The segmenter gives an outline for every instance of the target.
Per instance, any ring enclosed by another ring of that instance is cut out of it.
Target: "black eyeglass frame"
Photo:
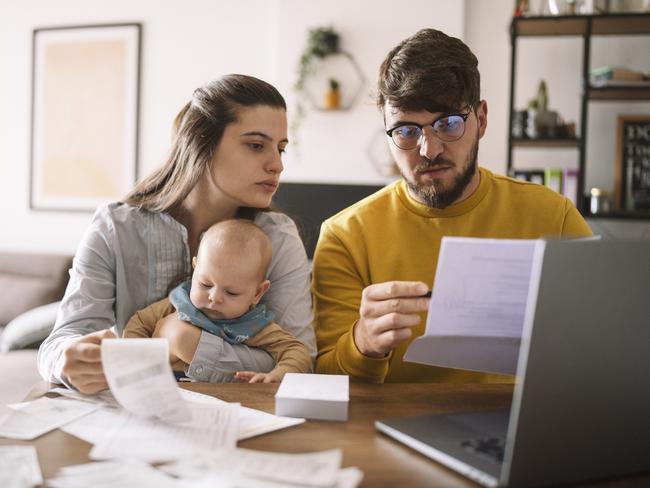
[[[413,148],[404,148],[400,147],[392,136],[393,132],[398,129],[405,126],[413,126],[418,128],[421,132],[418,138],[418,142],[424,134],[424,127],[431,126],[436,136],[443,142],[455,142],[463,137],[466,129],[466,122],[470,115],[474,110],[470,104],[469,109],[466,113],[458,112],[460,113],[448,113],[440,116],[430,123],[423,125],[413,122],[404,122],[386,131],[386,133],[397,148],[408,151],[416,149],[420,144],[419,142]],[[437,122],[448,117],[458,116],[462,118],[463,122],[463,131],[457,138],[451,139],[442,139],[437,132],[434,127]]]

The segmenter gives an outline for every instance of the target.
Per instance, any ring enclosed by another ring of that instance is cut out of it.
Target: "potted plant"
[[[309,30],[306,46],[299,59],[297,70],[297,78],[294,87],[298,94],[295,111],[292,120],[291,129],[294,134],[292,146],[297,147],[298,139],[296,132],[305,115],[305,108],[303,105],[303,93],[306,81],[313,72],[316,60],[322,59],[329,55],[339,53],[339,44],[340,36],[330,25],[329,27],[317,27]],[[339,106],[340,104],[340,94],[339,96]]]
[[[340,86],[339,82],[334,78],[329,78],[329,89],[325,92],[324,103],[324,108],[330,110],[339,109],[341,100]]]
[[[309,30],[307,43],[300,58],[298,68],[298,77],[294,87],[298,91],[303,91],[305,82],[313,70],[314,61],[339,52],[339,34],[331,27],[320,27]]]

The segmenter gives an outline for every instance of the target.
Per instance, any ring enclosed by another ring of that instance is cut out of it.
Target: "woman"
[[[273,244],[273,256],[267,277],[273,284],[263,300],[275,314],[277,323],[304,343],[314,358],[315,350],[307,258],[294,223],[286,215],[267,211],[283,168],[281,157],[287,143],[286,104],[279,92],[266,82],[245,75],[228,75],[196,90],[192,99],[176,117],[174,141],[166,163],[138,185],[123,201],[99,208],[76,253],[70,279],[54,329],[38,351],[39,371],[46,380],[63,383],[89,395],[107,387],[101,363],[100,346],[102,339],[116,336],[108,329],[114,326],[118,336],[134,312],[164,297],[170,285],[191,271],[191,257],[196,255],[200,235],[215,222],[235,217],[251,218],[268,234]],[[231,345],[219,338],[171,316],[158,324],[155,335],[169,339],[171,353],[188,363],[187,376],[198,381],[229,381],[237,370],[269,371],[274,366],[270,356],[261,350]]]

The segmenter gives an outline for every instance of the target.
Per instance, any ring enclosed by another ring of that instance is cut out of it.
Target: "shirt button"
[[[195,371],[196,371],[196,374],[201,374],[203,370],[202,366],[198,366],[200,367],[197,367]]]

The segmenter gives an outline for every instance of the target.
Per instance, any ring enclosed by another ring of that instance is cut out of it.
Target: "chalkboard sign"
[[[618,120],[618,128],[616,162],[616,197],[618,209],[633,210],[650,209],[650,115],[619,115]]]

